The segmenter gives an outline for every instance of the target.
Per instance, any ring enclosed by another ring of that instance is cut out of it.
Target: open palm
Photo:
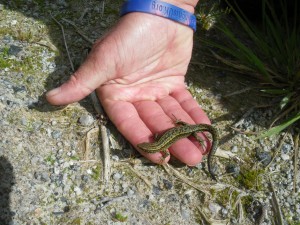
[[[122,18],[116,26],[104,37],[95,43],[91,52],[81,67],[73,74],[68,82],[48,93],[47,98],[49,102],[55,105],[62,105],[81,100],[96,89],[99,98],[108,116],[125,138],[135,146],[139,143],[151,141],[152,136],[174,126],[172,122],[174,117],[189,123],[210,123],[207,117],[186,89],[184,79],[191,56],[193,41],[193,31],[188,27],[166,19],[142,13],[130,13]],[[169,149],[172,155],[188,165],[195,165],[201,161],[203,151],[201,147],[188,139],[180,139]],[[144,156],[157,163],[161,162],[161,153],[150,154],[141,152]]]

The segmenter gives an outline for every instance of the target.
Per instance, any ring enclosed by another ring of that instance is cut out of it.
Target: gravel
[[[104,14],[101,18],[101,4],[96,1],[67,1],[63,0],[40,5],[35,1],[28,1],[27,5],[21,7],[10,2],[0,4],[0,189],[0,224],[101,224],[143,224],[201,224],[205,220],[203,216],[220,221],[231,221],[231,224],[241,224],[237,210],[233,210],[234,205],[242,205],[246,214],[243,219],[242,224],[253,224],[260,218],[262,209],[266,205],[267,211],[263,224],[271,224],[275,215],[273,201],[276,194],[285,222],[296,223],[300,221],[300,173],[295,175],[293,133],[287,136],[279,150],[277,146],[283,135],[257,140],[246,134],[227,129],[239,120],[239,125],[235,128],[250,132],[263,130],[276,112],[269,110],[255,110],[243,117],[241,113],[242,107],[246,112],[249,105],[244,95],[232,100],[231,105],[237,104],[237,110],[223,105],[223,96],[237,89],[240,82],[234,82],[225,74],[215,76],[209,71],[202,72],[198,67],[191,66],[191,76],[201,74],[201,86],[196,82],[188,82],[188,87],[220,131],[221,143],[220,148],[235,154],[238,159],[225,159],[214,157],[214,170],[218,175],[219,183],[215,185],[211,183],[206,170],[206,159],[195,167],[175,166],[177,170],[196,186],[187,185],[175,176],[141,158],[127,143],[122,146],[121,150],[113,149],[111,154],[112,164],[110,181],[106,185],[102,180],[102,169],[99,134],[95,132],[87,141],[87,132],[98,127],[97,115],[89,98],[65,107],[52,107],[45,102],[44,93],[67,79],[72,72],[63,46],[60,28],[55,26],[49,15],[49,11],[58,18],[64,17],[75,22],[78,27],[93,40],[100,36],[117,20],[118,16],[114,11],[119,7],[120,2],[107,2]],[[81,64],[82,50],[87,44],[69,25],[64,23],[67,40],[75,66]],[[247,183],[242,177],[252,177],[254,169],[260,170],[269,165],[255,181]],[[113,139],[116,132],[113,127],[109,125]],[[269,176],[271,179],[275,192],[270,189]],[[213,77],[211,84],[204,86]],[[127,218],[122,222],[117,220],[121,218]],[[277,155],[272,162],[276,150]]]

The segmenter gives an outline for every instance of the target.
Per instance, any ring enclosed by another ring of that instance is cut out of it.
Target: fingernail
[[[47,98],[48,97],[51,97],[59,93],[60,91],[60,87],[53,89],[50,91],[46,93]]]

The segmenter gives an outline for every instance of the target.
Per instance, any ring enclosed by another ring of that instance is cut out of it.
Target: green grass
[[[262,22],[259,26],[250,22],[247,18],[238,8],[230,6],[230,10],[241,28],[242,32],[238,33],[226,21],[226,17],[220,18],[214,28],[226,38],[216,41],[206,38],[200,38],[204,44],[213,48],[212,55],[226,65],[236,70],[238,73],[253,77],[259,81],[260,87],[260,91],[271,98],[279,112],[276,118],[272,121],[271,126],[277,125],[261,135],[268,136],[275,134],[292,125],[295,125],[300,118],[300,46],[299,42],[300,38],[300,26],[297,22],[297,14],[296,7],[294,13],[289,13],[287,9],[287,0],[281,0],[275,3],[271,0],[262,0]],[[279,4],[282,9],[281,13],[276,12],[274,8],[274,4]],[[294,0],[296,6],[298,0]]]

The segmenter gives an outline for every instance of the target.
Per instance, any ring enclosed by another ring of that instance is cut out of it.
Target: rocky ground
[[[50,107],[43,97],[44,92],[67,80],[72,71],[66,51],[60,26],[53,17],[65,28],[65,37],[73,64],[76,69],[82,60],[82,52],[117,21],[120,2],[80,1],[69,1],[59,0],[52,2],[30,1],[0,1],[0,178],[0,224],[256,224],[300,224],[299,161],[297,131],[291,131],[267,139],[256,139],[256,134],[265,129],[275,115],[275,110],[256,107],[266,101],[250,89],[255,83],[219,70],[211,69],[208,65],[220,65],[214,61],[206,61],[205,51],[198,43],[197,35],[201,35],[199,30],[195,35],[195,50],[187,78],[187,86],[220,132],[220,145],[214,168],[219,178],[217,183],[212,181],[207,173],[205,161],[194,168],[184,166],[173,160],[172,168],[154,165],[145,160],[127,143],[118,134],[111,124],[107,124],[110,130],[111,164],[109,181],[105,183],[102,178],[103,167],[102,144],[99,126],[99,118],[89,98],[63,108]],[[79,35],[76,29],[86,36]]]

